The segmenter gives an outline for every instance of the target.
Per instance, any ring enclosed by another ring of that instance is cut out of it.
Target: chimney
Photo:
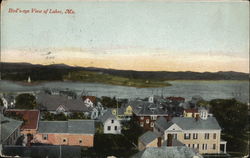
[[[167,118],[167,122],[171,121],[172,119],[170,115],[168,115]]]
[[[162,138],[160,137],[158,137],[158,144],[157,142],[158,147],[161,147],[162,145]]]
[[[197,122],[199,119],[199,114],[196,114],[195,119]]]
[[[173,146],[173,140],[172,140],[173,138],[172,134],[168,134],[167,137],[167,146]]]

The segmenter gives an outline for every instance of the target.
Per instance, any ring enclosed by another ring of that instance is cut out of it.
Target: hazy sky
[[[2,61],[9,62],[27,62],[39,64],[63,63],[71,65],[87,66],[120,69],[147,70],[186,71],[232,71],[249,72],[249,5],[247,1],[230,2],[226,1],[220,2],[196,2],[150,1],[121,1],[117,2],[111,1],[72,1],[74,2],[60,1],[51,2],[45,1],[41,2],[37,1],[24,1],[10,0],[2,4],[1,13],[1,45]],[[72,9],[75,13],[70,15],[69,14],[31,13],[32,8],[43,11],[47,9],[58,10]],[[29,10],[29,13],[15,13],[9,11],[17,9],[22,10]]]

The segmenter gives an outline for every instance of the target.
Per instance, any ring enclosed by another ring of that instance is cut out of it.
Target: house
[[[143,134],[143,135],[138,138],[138,149],[139,151],[143,150],[148,147],[157,147],[161,145],[161,144],[158,143],[158,141],[160,142],[162,141],[157,139],[161,136],[156,133],[151,131],[147,131],[147,132]]]
[[[131,106],[133,110],[133,113],[140,126],[144,128],[145,130],[149,130],[153,131],[154,123],[157,119],[158,117],[162,116],[168,118],[169,116],[168,110],[167,110],[163,104],[157,103],[151,103],[147,101],[130,101],[129,103]]]
[[[198,109],[184,109],[183,112],[183,117],[194,117],[194,118],[198,116],[196,115],[199,115]]]
[[[181,97],[177,97],[171,96],[170,97],[166,97],[166,100],[170,102],[184,103],[185,102],[185,98]]]
[[[81,112],[87,115],[90,115],[92,108],[86,106],[81,98],[73,99],[69,99],[67,96],[51,95],[43,93],[39,93],[41,94],[38,94],[36,100],[38,104],[39,105],[40,105],[39,109],[42,110],[46,110],[52,113],[63,113],[67,115],[73,112]]]
[[[167,146],[164,146],[160,147],[149,147],[137,153],[130,158],[134,158],[170,158],[204,158],[200,154],[190,148],[189,148],[185,146],[174,146],[169,147]]]
[[[3,105],[6,109],[9,108],[14,108],[15,107],[16,99],[15,101],[15,96],[12,95],[2,94],[0,97],[2,99]]]
[[[33,142],[35,143],[39,143],[57,145],[79,146],[89,147],[93,147],[94,143],[95,125],[94,120],[69,120],[67,121],[41,121],[40,120],[37,134],[34,137]]]
[[[109,109],[101,116],[100,117],[100,121],[101,121],[103,125],[103,129],[105,134],[121,134],[122,125],[121,124],[120,120],[118,120],[116,116],[112,114],[112,113],[111,109]]]
[[[123,120],[129,120],[129,118],[133,116],[133,110],[131,105],[127,104],[128,105],[123,105],[119,108],[116,108],[112,109],[112,114],[116,116],[120,119]]]
[[[40,116],[40,111],[36,110],[24,110],[12,109],[8,109],[7,111],[6,109],[6,114],[11,114],[9,115],[13,114],[21,116],[24,122],[23,125],[22,124],[20,131],[21,129],[21,134],[25,135],[29,134],[33,134],[32,135],[36,133],[38,129],[38,124]]]
[[[138,150],[144,150],[145,148],[152,147],[170,146],[185,146],[185,145],[176,139],[173,138],[171,134],[167,140],[164,140],[162,135],[161,134],[161,133],[154,132],[150,131],[145,132],[143,135],[138,138]],[[161,118],[163,118],[162,116]]]
[[[82,97],[84,104],[88,107],[94,107],[94,106],[96,102],[96,97],[94,96],[84,96]]]
[[[221,128],[218,123],[215,117],[198,117],[194,118],[190,117],[174,117],[169,121],[168,121],[163,117],[159,117],[155,123],[154,132],[159,133],[157,134],[163,135],[164,140],[166,140],[171,137],[178,140],[179,141],[187,146],[196,150],[200,153],[202,154],[207,153],[212,154],[216,154],[220,153],[221,148],[219,147],[224,144],[224,152],[226,152],[226,142],[221,140]]]
[[[20,130],[22,123],[22,121],[20,121],[6,117],[2,114],[0,114],[0,130],[1,128],[0,137],[0,155],[2,155],[2,145],[10,145],[15,144],[17,140],[20,135]]]

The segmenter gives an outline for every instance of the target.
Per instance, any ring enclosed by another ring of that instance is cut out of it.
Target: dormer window
[[[114,123],[114,120],[111,120],[111,123]]]

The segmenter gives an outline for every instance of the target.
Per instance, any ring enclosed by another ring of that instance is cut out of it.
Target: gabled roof
[[[88,112],[93,110],[87,107],[86,106],[81,98],[73,99],[68,99],[68,97],[66,96],[51,95],[43,93],[39,93],[37,97],[37,103],[42,105],[43,106],[49,111],[56,111],[59,106],[62,105],[66,111],[77,112],[79,111],[84,112]]]
[[[79,134],[94,134],[95,132],[95,125],[94,120],[69,120],[67,121],[40,121],[39,124],[39,128],[38,133],[58,133]]]
[[[22,125],[22,121],[15,120],[7,117],[3,116],[3,114],[0,114],[0,122],[1,120],[0,124],[1,122],[0,128],[1,126],[0,130],[1,130],[0,136],[1,134],[1,138],[0,142],[4,142],[16,129]]]
[[[95,103],[96,99],[96,97],[94,96],[83,96],[82,98],[84,102],[87,98],[88,99],[93,103]]]
[[[167,121],[166,118],[165,118],[161,116],[161,117],[158,118],[155,122],[155,126],[162,129],[163,130],[165,130],[172,126],[174,123],[170,121]]]
[[[218,123],[215,117],[209,117],[205,120],[200,119],[196,120],[195,118],[179,117],[174,117],[171,121],[176,124],[181,128],[185,130],[220,130],[221,128]]]
[[[38,124],[40,112],[37,110],[22,110],[14,109],[10,109],[5,111],[8,113],[9,112],[13,112],[18,115],[21,115],[24,121],[24,123],[21,127],[21,129],[38,129]]]
[[[117,119],[112,113],[111,109],[109,109],[103,114],[104,115],[99,117],[101,118],[99,118],[102,123],[104,123],[109,119]]]
[[[148,131],[139,137],[139,141],[143,143],[145,145],[149,144],[150,143],[154,140],[160,136],[154,132],[150,131]]]
[[[175,124],[181,128],[181,129],[186,130],[220,130],[221,128],[218,123],[215,117],[208,117],[207,120],[204,120],[200,119],[196,120],[195,118],[181,117],[173,117],[171,121],[167,121],[164,117],[160,117],[156,120],[155,125],[155,126],[160,128],[164,130],[166,130],[174,124]]]
[[[138,116],[143,116],[158,115],[162,115],[166,116],[168,115],[168,111],[163,108],[163,107],[164,106],[159,103],[150,103],[146,101],[131,101],[127,104],[130,105],[131,105],[133,109],[134,114]]]
[[[202,156],[201,155],[197,153],[193,150],[192,149],[185,146],[169,147],[164,146],[160,147],[149,147],[139,152],[132,156],[132,158],[167,158],[192,158],[194,156],[198,156],[196,157],[202,158]]]

